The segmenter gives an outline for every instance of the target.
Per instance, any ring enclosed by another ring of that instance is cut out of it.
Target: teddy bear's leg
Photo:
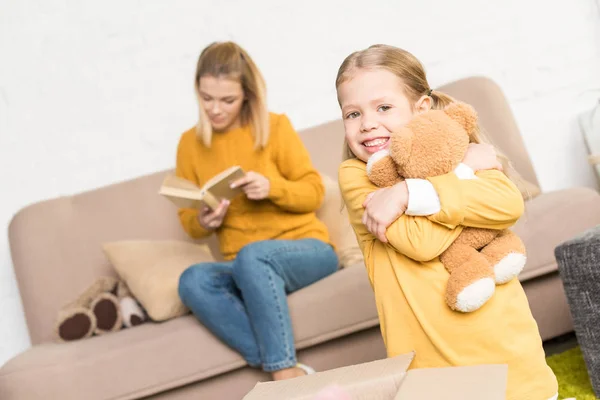
[[[95,334],[100,335],[110,332],[118,331],[123,326],[122,317],[120,309],[119,300],[113,293],[102,293],[92,302],[91,309],[96,317],[97,323]]]
[[[495,291],[495,283],[493,270],[489,262],[477,249],[489,240],[489,236],[496,233],[488,234],[477,229],[465,228],[461,234],[447,250],[439,258],[450,274],[446,291],[446,301],[452,310],[464,312],[471,312],[477,310],[489,300]]]
[[[367,165],[367,175],[372,183],[379,187],[388,187],[402,180],[397,170],[397,167],[393,160],[390,156],[388,150],[382,150],[373,154],[369,159]]]
[[[62,310],[59,315],[58,322],[55,328],[55,332],[58,338],[62,341],[69,341],[82,339],[92,336],[96,327],[96,317],[89,309],[81,307],[77,307],[75,308]]]
[[[483,248],[481,252],[489,261],[494,268],[495,276],[495,280],[497,284],[503,284],[508,282],[519,275],[526,263],[526,250],[524,245],[519,236],[507,229],[500,232],[496,239]]]

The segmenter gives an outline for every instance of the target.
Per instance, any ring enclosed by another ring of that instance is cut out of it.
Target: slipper
[[[315,374],[317,372],[311,367],[301,363],[298,363],[297,362],[296,367],[304,371],[306,374],[307,375]]]

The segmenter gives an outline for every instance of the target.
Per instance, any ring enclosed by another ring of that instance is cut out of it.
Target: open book
[[[233,166],[221,172],[209,180],[201,187],[185,179],[173,175],[167,176],[164,180],[160,189],[159,193],[167,198],[180,208],[191,208],[202,209],[205,205],[214,210],[222,200],[231,200],[243,191],[240,187],[233,189],[229,185],[239,179],[245,176],[245,172],[238,166]]]

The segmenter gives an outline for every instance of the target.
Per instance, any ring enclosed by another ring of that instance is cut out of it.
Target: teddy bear
[[[120,330],[123,326],[128,327],[139,325],[146,321],[146,315],[132,295],[124,281],[111,277],[100,277],[72,302],[66,305],[59,311],[55,327],[55,333],[58,339],[63,342],[81,339],[96,335],[100,335]]]
[[[406,125],[391,135],[388,150],[382,150],[372,155],[367,164],[367,173],[371,182],[379,187],[387,187],[406,179],[424,179],[452,172],[462,161],[467,150],[471,136],[478,130],[478,118],[474,109],[468,104],[457,102],[448,105],[444,110],[432,110],[417,115]],[[517,235],[510,230],[498,230],[464,227],[461,233],[449,247],[438,257],[449,273],[445,296],[446,303],[453,310],[461,312],[472,312],[482,307],[494,294],[496,285],[504,284],[515,278],[525,266],[526,258],[525,246]]]

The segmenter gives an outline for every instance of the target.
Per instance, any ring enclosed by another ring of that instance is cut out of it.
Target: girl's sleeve
[[[189,134],[185,133],[181,138],[177,149],[176,168],[176,176],[186,179],[199,185],[198,179],[193,169],[193,155],[191,152],[191,147],[194,143],[190,143]],[[205,229],[199,223],[198,218],[199,210],[193,209],[182,208],[178,210],[179,218],[182,226],[189,236],[197,239],[209,236],[212,232]],[[191,138],[195,141],[195,136]]]
[[[448,248],[462,231],[462,226],[451,229],[426,217],[420,216],[409,216],[404,214],[389,226],[386,232],[388,244],[400,253],[414,260],[425,262],[436,258]],[[371,242],[377,240],[362,223],[362,218],[364,211],[362,204],[369,193],[379,189],[370,182],[367,177],[364,163],[358,160],[349,160],[341,164],[338,177],[340,187],[348,212],[349,217],[358,239],[361,243],[361,247],[365,248],[365,242]]]
[[[307,213],[316,211],[320,206],[323,200],[325,191],[321,176],[313,166],[308,152],[300,138],[285,115],[280,115],[272,133],[274,142],[275,160],[279,175],[268,176],[270,183],[269,199],[284,210],[296,213]]]
[[[448,174],[428,179],[432,184],[438,194],[440,203],[440,211],[427,218],[449,228],[453,228],[459,225],[471,227],[495,229],[505,229],[511,226],[520,218],[524,211],[524,204],[522,196],[515,184],[503,173],[497,170],[485,170],[476,172],[476,179],[459,179],[455,173]]]

